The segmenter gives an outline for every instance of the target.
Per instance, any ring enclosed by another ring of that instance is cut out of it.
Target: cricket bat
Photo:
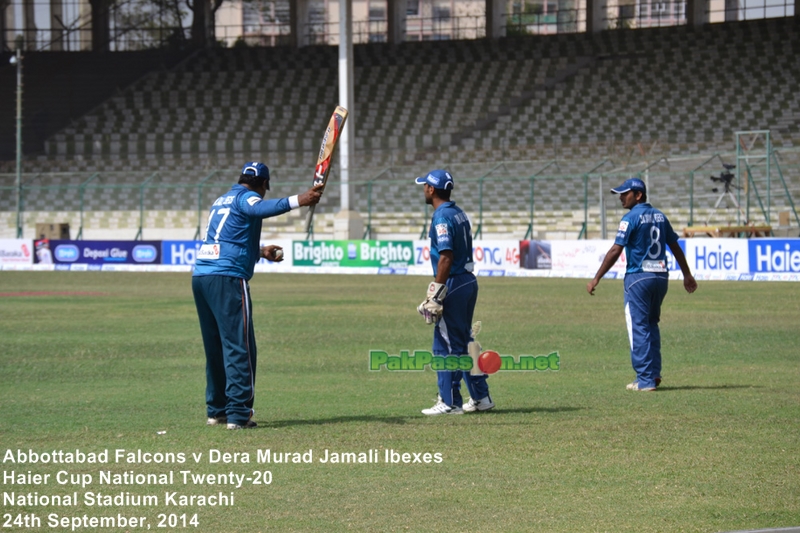
[[[313,186],[322,184],[322,190],[324,190],[331,167],[333,155],[342,130],[348,115],[348,110],[341,106],[337,106],[330,119],[322,140],[314,175]],[[309,209],[306,225],[307,238],[311,235],[312,222],[315,209],[315,205],[311,205]]]

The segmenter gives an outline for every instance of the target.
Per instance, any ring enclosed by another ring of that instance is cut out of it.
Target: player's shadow
[[[519,414],[542,413],[556,413],[577,411],[585,409],[581,407],[557,407],[553,408],[545,407],[525,407],[527,408],[499,409],[494,409],[487,413],[481,413],[484,414]]]
[[[355,422],[376,422],[399,425],[405,424],[413,417],[407,416],[382,416],[362,415],[360,416],[347,416],[313,419],[276,420],[265,422],[258,422],[259,427],[278,428],[295,426],[314,425],[320,425],[344,423]]]
[[[687,390],[716,390],[739,389],[751,389],[762,388],[762,386],[754,385],[729,385],[707,386],[665,386],[663,385],[658,387],[658,392],[663,392]]]
[[[297,426],[321,425],[356,422],[377,422],[387,424],[402,425],[412,421],[423,420],[427,418],[420,415],[398,416],[384,416],[363,415],[359,416],[347,416],[312,419],[302,419],[286,420],[258,421],[258,428],[279,428]],[[547,407],[532,407],[528,408],[497,409],[484,413],[469,414],[463,415],[469,417],[508,414],[553,413],[575,411],[581,410],[584,408],[570,407],[551,408]]]

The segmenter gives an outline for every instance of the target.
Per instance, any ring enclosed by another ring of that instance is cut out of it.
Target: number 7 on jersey
[[[324,190],[330,170],[333,156],[336,146],[348,115],[348,111],[343,106],[337,106],[330,119],[324,135],[322,141],[315,170],[313,184],[314,186],[322,184],[322,190]],[[309,210],[306,226],[306,234],[310,235],[315,206],[312,205]]]

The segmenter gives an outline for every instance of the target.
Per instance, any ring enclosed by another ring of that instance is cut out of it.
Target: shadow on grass
[[[519,414],[542,413],[556,413],[576,411],[586,409],[579,407],[558,407],[554,408],[542,407],[531,407],[527,408],[502,409],[494,409],[489,413],[502,414]]]
[[[300,419],[288,420],[258,421],[258,427],[277,428],[295,426],[301,426],[333,424],[356,422],[376,422],[399,425],[406,424],[408,420],[416,417],[407,416],[403,417],[397,416],[382,416],[363,415],[359,416],[346,416],[325,418],[313,419]]]
[[[405,416],[377,416],[369,415],[336,417],[313,419],[258,421],[258,428],[279,428],[283,427],[334,424],[356,422],[376,422],[388,424],[402,425],[412,421],[422,420],[426,418],[422,414]],[[532,407],[528,408],[495,409],[487,413],[465,414],[464,416],[470,417],[491,415],[493,416],[507,414],[553,413],[583,410],[583,408],[569,407],[554,408],[539,407]]]
[[[664,392],[686,390],[715,390],[738,389],[762,388],[762,386],[752,385],[720,385],[718,386],[661,386],[658,388],[658,392]]]

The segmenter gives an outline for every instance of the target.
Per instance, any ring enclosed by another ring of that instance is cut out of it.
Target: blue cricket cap
[[[269,183],[270,177],[268,168],[264,163],[253,161],[252,162],[248,162],[243,165],[241,173],[242,175],[253,176],[259,178],[263,178],[266,182],[266,189],[270,190]]]
[[[426,184],[430,185],[436,189],[451,190],[454,188],[454,182],[450,173],[444,170],[433,170],[426,175],[415,179],[415,184]]]
[[[263,178],[269,181],[269,170],[267,166],[260,162],[248,162],[243,165],[241,173],[243,175],[248,175]]]
[[[637,178],[632,178],[627,180],[621,185],[615,188],[613,188],[609,191],[615,194],[621,194],[630,191],[640,191],[646,194],[646,188],[645,183],[641,180]]]

